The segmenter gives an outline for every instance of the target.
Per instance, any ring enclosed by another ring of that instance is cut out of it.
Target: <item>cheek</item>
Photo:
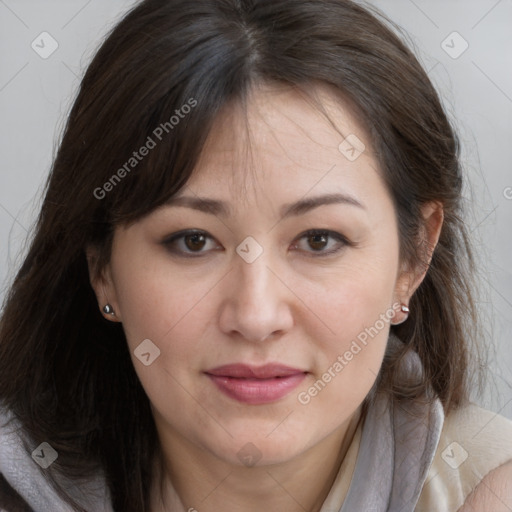
[[[318,312],[322,324],[320,333],[310,332],[310,338],[315,340],[318,350],[315,357],[316,362],[314,374],[302,389],[304,393],[299,401],[302,405],[310,404],[312,409],[320,409],[327,405],[342,410],[350,404],[357,406],[364,398],[373,384],[380,369],[389,333],[395,280],[396,255],[391,251],[380,256],[368,253],[368,258],[360,257],[346,260],[346,266],[327,282],[312,286],[307,295],[313,298],[312,309]]]
[[[123,326],[130,346],[147,338],[157,340],[161,340],[185,314],[188,303],[197,301],[192,288],[185,289],[179,272],[170,272],[168,266],[164,265],[165,258],[141,236],[133,235],[129,236],[120,236],[113,248],[112,255],[112,273],[118,306],[121,313]]]
[[[215,318],[215,288],[220,276],[212,274],[208,277],[204,272],[196,273],[171,271],[169,261],[157,254],[137,250],[138,244],[132,244],[131,249],[119,247],[117,254],[130,254],[130,258],[119,257],[115,263],[113,275],[115,283],[117,300],[122,316],[123,327],[134,366],[143,386],[152,400],[168,400],[177,393],[176,400],[180,397],[180,385],[190,388],[190,381],[199,370],[205,353],[214,361],[217,347],[207,344],[213,337],[203,335],[210,318]],[[143,341],[148,339],[157,347],[159,354],[154,363],[146,367],[136,356],[137,349]]]
[[[200,338],[198,318],[204,304],[200,299],[205,296],[204,284],[189,285],[186,289],[178,276],[159,271],[158,266],[150,267],[143,263],[138,265],[139,258],[131,257],[128,261],[118,266],[115,277],[118,303],[123,317],[123,327],[135,371],[153,406],[162,411],[177,408],[185,410],[190,401],[190,391],[191,367],[202,350],[196,341]],[[150,356],[145,359],[141,355],[149,352]],[[139,347],[146,347],[143,352]]]
[[[179,306],[178,298],[167,284],[158,279],[156,274],[149,272],[142,268],[134,268],[131,264],[118,271],[116,288],[119,307],[122,314],[123,327],[129,344],[132,347],[144,339],[160,340],[164,333],[172,328],[173,315],[169,315],[169,311],[176,311]]]
[[[342,266],[325,275],[320,279],[312,279],[301,292],[304,297],[308,297],[307,302],[318,315],[323,324],[322,332],[327,335],[320,337],[330,345],[336,348],[343,348],[340,344],[354,337],[368,326],[372,325],[379,319],[381,314],[385,314],[392,305],[394,290],[397,264],[392,254],[386,254],[376,255],[369,252],[365,254],[355,252],[344,261]]]

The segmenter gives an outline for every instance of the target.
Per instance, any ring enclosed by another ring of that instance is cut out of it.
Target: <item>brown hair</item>
[[[108,35],[87,69],[68,119],[45,190],[45,196],[30,249],[7,296],[0,327],[0,399],[14,414],[31,440],[49,441],[60,457],[45,473],[51,479],[63,474],[76,479],[103,470],[115,510],[139,512],[148,510],[152,462],[159,445],[148,401],[134,370],[121,325],[108,322],[101,316],[89,279],[85,248],[92,245],[100,249],[99,271],[108,260],[113,231],[119,224],[134,222],[158,207],[183,187],[192,172],[215,117],[227,102],[242,101],[255,82],[276,82],[307,90],[320,82],[341,93],[357,111],[366,128],[397,211],[402,259],[418,264],[425,255],[418,243],[422,225],[421,206],[428,201],[439,201],[444,207],[445,222],[426,277],[412,298],[410,319],[391,330],[405,343],[403,351],[385,358],[378,384],[380,389],[389,389],[395,398],[420,398],[430,386],[448,411],[467,399],[468,348],[476,318],[469,279],[472,261],[461,213],[461,174],[458,143],[431,82],[413,54],[383,20],[350,0],[146,0],[135,6]],[[411,388],[395,379],[396,364],[408,350],[417,350],[426,371],[422,385]],[[162,142],[128,170],[126,163],[166,121]],[[178,115],[181,107],[195,103],[188,115]],[[181,117],[177,123],[170,121],[172,115]]]

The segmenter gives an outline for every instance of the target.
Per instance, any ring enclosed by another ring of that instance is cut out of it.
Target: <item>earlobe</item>
[[[115,312],[113,308],[110,303],[108,303],[102,308],[102,312],[107,315],[115,316]]]
[[[94,291],[102,314],[107,319],[116,322],[120,322],[121,320],[117,303],[115,291],[110,269],[110,264],[105,265],[103,268],[99,268],[98,260],[99,261],[97,248],[89,247],[86,250],[86,256],[88,267],[90,284]]]
[[[398,320],[393,321],[392,319],[390,323],[394,326],[399,325],[405,322],[408,318],[410,311],[409,307],[404,303],[401,303],[398,309],[394,306],[393,305],[394,314],[393,319],[396,317],[398,312]],[[396,305],[398,305],[397,302]]]

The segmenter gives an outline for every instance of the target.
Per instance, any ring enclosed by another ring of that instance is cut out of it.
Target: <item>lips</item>
[[[278,377],[288,377],[288,376],[300,373],[306,373],[302,370],[278,364],[269,364],[259,367],[242,364],[229,364],[205,372],[211,375],[238,378],[245,378],[266,379]]]
[[[302,382],[306,376],[307,372],[303,370],[279,364],[268,364],[260,367],[243,364],[229,364],[204,372],[213,382],[220,391],[231,398],[243,403],[255,405],[274,402],[283,398]]]

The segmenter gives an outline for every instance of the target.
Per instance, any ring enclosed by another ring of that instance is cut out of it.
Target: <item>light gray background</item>
[[[512,418],[512,83],[512,0],[374,0],[368,3],[382,10],[405,30],[421,61],[440,92],[446,107],[461,136],[465,168],[471,184],[465,193],[470,207],[467,219],[481,262],[481,297],[479,304],[483,316],[490,357],[490,383],[485,395],[477,400],[481,405]],[[24,245],[41,203],[41,192],[68,112],[85,68],[104,35],[134,2],[126,0],[0,0],[0,300],[4,297],[9,283],[23,256]],[[46,31],[58,42],[58,49],[45,60],[31,47],[33,41],[39,44],[41,52],[50,48],[50,39],[38,37]],[[460,55],[466,44],[470,46]]]

